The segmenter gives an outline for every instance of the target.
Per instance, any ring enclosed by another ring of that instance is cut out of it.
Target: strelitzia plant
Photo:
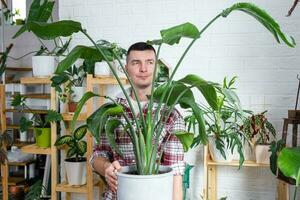
[[[104,96],[112,101],[103,105],[87,118],[87,123],[88,129],[99,143],[99,133],[104,130],[111,144],[117,151],[117,147],[114,138],[114,131],[116,127],[123,125],[124,129],[131,138],[133,144],[136,164],[138,174],[157,174],[160,162],[156,162],[156,156],[158,152],[158,140],[167,119],[176,105],[180,105],[184,109],[191,109],[199,125],[199,131],[200,143],[207,144],[207,137],[202,109],[197,104],[192,89],[195,88],[202,93],[208,104],[214,110],[218,109],[215,84],[205,80],[196,75],[190,74],[179,80],[175,81],[174,77],[184,58],[194,44],[211,25],[218,19],[222,17],[226,17],[234,11],[241,11],[253,17],[265,27],[275,38],[278,43],[282,41],[290,47],[296,46],[293,38],[287,38],[273,18],[263,10],[250,3],[237,3],[221,12],[215,17],[203,28],[199,30],[196,26],[190,23],[186,23],[166,29],[160,31],[161,38],[149,41],[149,43],[157,46],[157,53],[156,58],[158,58],[163,45],[174,45],[179,43],[182,38],[186,38],[191,39],[191,41],[180,57],[168,81],[164,84],[156,88],[152,84],[151,95],[149,95],[148,112],[144,117],[136,90],[132,82],[120,60],[116,55],[116,57],[126,75],[129,83],[132,88],[133,94],[138,103],[140,118],[134,118],[132,123],[123,112],[124,108],[115,102],[108,96]],[[62,73],[75,63],[76,59],[102,60],[106,61],[126,98],[134,117],[136,115],[129,97],[124,86],[110,62],[108,56],[103,52],[101,44],[97,44],[83,28],[79,22],[68,20],[64,20],[52,23],[27,22],[27,29],[31,31],[38,37],[42,39],[49,40],[61,36],[67,37],[74,33],[81,32],[90,40],[93,45],[92,47],[79,45],[72,49],[65,59],[60,62],[55,73],[58,74]],[[194,134],[187,132],[180,132],[175,134],[183,145],[185,151],[188,150],[194,139]],[[84,95],[79,103],[71,124],[71,129],[74,129],[75,123],[84,104],[87,100],[100,95],[90,92]],[[126,121],[125,125],[115,117],[122,114]],[[153,117],[151,112],[155,101],[158,105]],[[163,109],[164,116],[159,115]],[[157,71],[157,65],[154,70],[155,75]],[[111,49],[111,53],[114,54],[114,49]],[[153,84],[155,79],[153,76]]]

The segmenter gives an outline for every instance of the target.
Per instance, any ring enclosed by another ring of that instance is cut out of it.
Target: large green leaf
[[[183,146],[185,152],[187,152],[192,144],[193,143],[194,135],[193,133],[185,132],[179,131],[181,132],[175,132],[176,137],[177,137]]]
[[[200,33],[196,26],[188,22],[186,23],[172,27],[167,29],[161,30],[161,32],[162,42],[167,44],[172,45],[176,43],[179,43],[180,39],[185,37],[186,38],[190,38],[194,39],[199,38],[200,34]]]
[[[82,28],[80,23],[70,20],[61,20],[63,21],[53,22],[54,23],[36,22],[32,21],[27,23],[27,27],[29,31],[31,31],[37,36],[42,39],[47,40],[51,40],[56,38],[60,36],[65,37],[71,36],[74,33],[78,32],[83,29]]]
[[[298,186],[300,183],[300,147],[294,147],[292,148],[285,148],[279,153],[278,160],[278,167],[282,172],[285,176],[290,177],[296,180],[296,185]]]
[[[91,133],[96,139],[97,142],[99,142],[99,136],[106,124],[108,117],[113,116],[119,115],[123,113],[124,111],[122,106],[118,104],[112,103],[105,103],[99,108],[90,116],[88,117],[87,121],[88,129]]]
[[[54,110],[49,110],[48,109],[47,114],[45,121],[46,123],[55,122],[61,121],[63,119],[62,115]]]
[[[86,154],[87,148],[87,142],[85,141],[80,141],[76,143],[76,145],[78,152],[77,152],[80,156],[84,156],[85,152]]]
[[[108,120],[105,125],[105,132],[111,146],[117,153],[121,155],[122,154],[119,149],[116,143],[116,138],[115,129],[122,125],[125,132],[125,128],[123,124],[119,119],[115,119],[113,118]]]
[[[102,60],[102,57],[99,51],[93,47],[89,47],[81,45],[79,45],[72,49],[72,50],[67,56],[66,58],[59,63],[55,72],[55,74],[59,74],[62,73],[73,65],[76,61],[76,60],[80,58],[86,60],[90,60],[98,61]]]
[[[91,98],[96,96],[100,96],[92,92],[86,92],[82,97],[78,103],[77,107],[72,120],[71,123],[71,132],[73,132],[75,124],[84,104]]]
[[[67,152],[67,157],[69,158],[73,156],[78,153],[78,151],[76,147],[70,147]]]
[[[52,13],[55,2],[53,1],[44,0],[42,4],[41,5],[41,0],[34,0],[31,5],[29,10],[27,20],[25,24],[21,27],[13,37],[13,39],[17,37],[23,33],[27,30],[27,22],[33,21],[38,22],[47,22],[49,19]]]
[[[198,123],[198,129],[199,135],[194,139],[197,140],[193,142],[196,144],[199,144],[200,142],[205,145],[208,141],[208,138],[205,127],[205,121],[203,116],[203,112],[202,110],[193,99],[189,98],[182,98],[181,100],[181,104],[185,104],[187,106],[192,109],[192,112],[196,119]]]
[[[279,44],[280,42],[280,37],[282,41],[284,41],[288,46],[292,47],[295,47],[295,42],[293,38],[292,37],[288,38],[290,39],[289,41],[283,32],[282,32],[278,23],[265,11],[253,4],[249,3],[237,3],[235,4],[229,8],[225,9],[222,13],[222,17],[227,17],[231,12],[236,10],[244,12],[255,18],[257,20],[271,32],[277,41]]]
[[[69,144],[73,139],[74,138],[70,135],[64,135],[60,137],[56,140],[56,141],[54,145],[56,146],[60,146],[65,144]]]
[[[217,100],[217,96],[215,87],[213,86],[214,84],[204,80],[196,75],[191,74],[178,81],[189,85],[190,85],[197,88],[202,94],[206,100],[209,105],[215,110],[218,108]]]
[[[29,128],[33,125],[32,121],[28,120],[23,116],[22,116],[20,120],[20,131],[23,132],[28,131]]]
[[[87,131],[87,125],[85,124],[77,128],[74,132],[74,138],[78,141],[82,139],[85,135]]]

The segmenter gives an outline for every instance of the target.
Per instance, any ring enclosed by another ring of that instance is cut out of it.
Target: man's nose
[[[147,68],[146,63],[141,63],[140,68],[140,72],[147,72]]]

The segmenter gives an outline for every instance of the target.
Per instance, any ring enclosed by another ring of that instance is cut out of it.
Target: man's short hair
[[[127,55],[128,58],[128,54],[129,55],[131,51],[139,51],[152,50],[156,55],[156,51],[152,45],[148,44],[145,42],[138,42],[133,44],[128,48]]]

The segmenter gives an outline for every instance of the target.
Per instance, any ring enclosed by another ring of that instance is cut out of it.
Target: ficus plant
[[[99,132],[106,134],[112,146],[117,150],[117,146],[114,139],[114,131],[116,127],[122,126],[131,139],[133,144],[136,164],[138,174],[157,174],[160,161],[156,162],[156,156],[158,152],[158,139],[162,132],[165,122],[176,105],[180,105],[184,109],[191,109],[197,120],[199,125],[200,143],[207,144],[207,136],[202,108],[197,105],[192,89],[195,88],[202,94],[210,107],[214,110],[218,109],[218,102],[215,84],[205,80],[196,75],[190,74],[179,80],[174,81],[174,77],[184,58],[194,44],[211,25],[219,18],[226,17],[234,11],[241,11],[253,17],[265,27],[275,38],[278,43],[282,41],[290,47],[296,46],[293,38],[287,38],[273,18],[263,10],[250,3],[237,3],[232,6],[222,11],[200,30],[194,25],[190,23],[186,23],[166,29],[160,31],[161,37],[147,42],[157,47],[157,60],[163,45],[174,45],[179,43],[183,37],[192,40],[179,58],[177,63],[172,72],[168,81],[164,84],[156,88],[152,85],[151,95],[149,95],[148,113],[143,115],[136,89],[118,57],[116,57],[126,75],[129,83],[132,88],[133,94],[138,103],[140,118],[134,118],[132,123],[123,112],[124,108],[112,100],[109,96],[104,96],[112,101],[104,104],[88,117],[87,121],[87,128],[99,143]],[[50,40],[62,36],[66,37],[70,36],[74,33],[80,32],[90,40],[93,46],[88,46],[78,45],[70,51],[66,58],[59,63],[55,73],[58,74],[62,73],[70,67],[79,59],[86,59],[99,61],[104,59],[109,66],[127,100],[134,117],[136,114],[132,105],[131,100],[115,70],[111,64],[109,59],[102,49],[101,44],[97,44],[83,28],[79,22],[68,20],[63,20],[52,23],[45,23],[30,21],[27,22],[27,30],[31,31],[38,37],[45,40]],[[90,92],[84,95],[79,103],[71,124],[71,129],[74,129],[75,123],[82,108],[86,101],[100,95]],[[186,152],[194,141],[194,134],[187,132],[175,133],[183,145]],[[115,117],[123,115],[126,121],[125,125]],[[156,103],[154,117],[151,112],[154,107],[154,101]],[[157,65],[153,71],[156,75]],[[165,114],[160,116],[161,111]],[[115,55],[113,50],[110,52]]]

